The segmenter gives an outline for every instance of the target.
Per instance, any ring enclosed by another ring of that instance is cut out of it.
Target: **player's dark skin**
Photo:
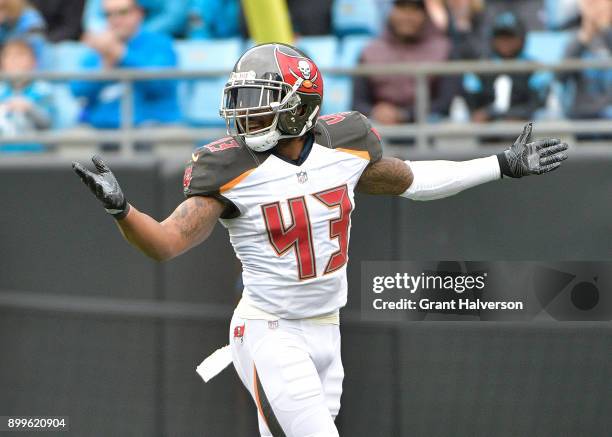
[[[116,222],[126,240],[150,257],[158,261],[170,260],[203,242],[211,233],[224,208],[221,202],[214,198],[203,196],[193,196],[182,202],[168,218],[160,222],[146,214],[138,211],[132,204],[126,217]],[[395,158],[383,158],[375,163],[369,165],[362,174],[356,189],[357,191],[369,194],[399,195],[408,189],[414,179],[411,170],[402,160]],[[280,140],[276,147],[279,154],[290,159],[297,159],[304,146],[305,137]]]

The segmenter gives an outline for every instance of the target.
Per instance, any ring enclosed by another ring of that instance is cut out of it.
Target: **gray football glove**
[[[125,217],[129,211],[130,206],[127,201],[114,175],[110,169],[99,156],[93,156],[92,160],[99,174],[90,171],[77,162],[73,162],[72,166],[74,170],[83,182],[102,203],[106,211],[117,219],[121,219]]]
[[[560,139],[547,138],[538,140],[531,142],[532,123],[528,123],[524,128],[522,133],[510,148],[497,155],[503,176],[518,178],[534,174],[542,174],[557,169],[568,156],[565,152],[568,148],[567,143],[561,143]]]

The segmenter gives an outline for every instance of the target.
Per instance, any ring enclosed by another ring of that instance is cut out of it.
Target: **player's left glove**
[[[532,123],[528,123],[524,128],[522,133],[510,148],[497,155],[502,175],[514,178],[518,178],[534,174],[541,174],[552,171],[559,167],[564,160],[568,157],[565,152],[568,148],[567,144],[562,142],[558,139],[549,138],[537,140],[531,143]]]
[[[111,214],[115,219],[123,219],[128,213],[130,207],[116,178],[110,169],[99,156],[93,156],[92,160],[99,174],[90,171],[76,161],[72,163],[73,168],[84,184],[88,186],[91,191],[102,203],[107,213]]]

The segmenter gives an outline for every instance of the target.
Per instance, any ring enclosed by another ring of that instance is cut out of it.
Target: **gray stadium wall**
[[[35,157],[0,159],[0,191],[4,203],[0,217],[0,289],[58,295],[140,299],[220,305],[223,310],[212,320],[187,320],[83,314],[0,307],[0,415],[70,415],[72,436],[255,436],[256,416],[253,404],[231,368],[205,385],[193,369],[208,353],[227,342],[229,318],[240,293],[239,268],[223,228],[218,226],[207,243],[168,263],[159,264],[145,258],[122,240],[114,224],[72,172],[68,161],[59,158]],[[560,436],[605,436],[612,428],[612,363],[612,327],[610,323],[413,322],[397,324],[370,324],[348,317],[343,324],[343,357],[346,374],[341,412],[337,422],[343,436]],[[612,258],[611,177],[612,153],[602,150],[575,152],[561,171],[539,178],[494,182],[441,201],[419,203],[397,198],[358,195],[351,238],[348,315],[360,309],[360,261],[371,260],[599,260]],[[182,161],[159,161],[152,158],[126,159],[108,159],[133,205],[161,220],[181,201]],[[466,153],[414,154],[410,159],[467,159],[474,156]]]

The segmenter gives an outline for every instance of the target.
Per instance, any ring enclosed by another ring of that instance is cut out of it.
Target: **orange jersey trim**
[[[350,149],[342,148],[338,148],[334,150],[336,150],[351,154],[353,155],[369,161],[370,160],[370,156],[368,151],[359,151]]]
[[[220,187],[220,191],[221,193],[230,189],[234,187],[244,179],[252,172],[256,169],[253,169],[255,168],[248,170],[238,176]]]
[[[266,426],[268,426],[266,417],[265,416],[261,404],[258,387],[257,378],[257,371],[255,365],[253,365],[254,373],[253,381],[254,385],[254,387],[255,399],[258,411],[261,416],[266,424]]]

